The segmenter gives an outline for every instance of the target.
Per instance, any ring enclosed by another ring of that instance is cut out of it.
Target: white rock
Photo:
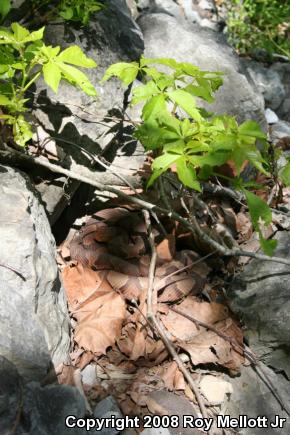
[[[94,364],[89,364],[81,371],[82,379],[83,384],[90,385],[88,386],[93,386],[96,382],[96,365]]]
[[[198,5],[201,9],[208,10],[214,10],[214,7],[213,2],[206,0],[201,0]]]
[[[274,124],[278,122],[279,120],[279,119],[275,112],[268,108],[266,108],[265,112],[265,116],[268,124]]]
[[[170,431],[166,428],[160,427],[162,428],[148,428],[141,432],[140,435],[170,435]]]
[[[228,382],[218,377],[211,375],[207,375],[202,378],[200,384],[200,388],[202,393],[206,398],[212,405],[218,405],[224,402],[226,394],[231,394],[233,391],[232,385]]]

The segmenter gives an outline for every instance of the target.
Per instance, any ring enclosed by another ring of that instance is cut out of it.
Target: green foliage
[[[51,87],[54,92],[57,92],[59,84],[62,78],[74,86],[78,87],[91,96],[96,96],[96,91],[86,75],[75,66],[86,68],[92,68],[97,65],[93,60],[87,57],[78,46],[72,46],[61,52],[58,46],[54,47],[45,45],[42,40],[43,38],[44,27],[38,30],[31,32],[17,23],[13,23],[10,29],[4,27],[0,28],[0,106],[2,106],[4,114],[0,116],[8,124],[12,125],[14,138],[15,142],[21,146],[25,146],[26,142],[32,138],[32,132],[30,126],[23,115],[27,111],[25,93],[31,86],[42,75],[47,85]]]
[[[271,224],[272,220],[272,215],[271,210],[267,204],[259,197],[251,192],[245,189],[243,189],[247,202],[252,222],[254,229],[258,232],[261,245],[264,252],[268,255],[272,256],[277,244],[277,240],[268,240],[264,238],[263,233],[263,228]]]
[[[57,16],[59,16],[68,21],[72,21],[81,23],[83,25],[87,25],[89,21],[91,14],[99,11],[103,9],[104,5],[100,1],[94,0],[56,0],[52,1],[44,0],[31,0],[32,4],[37,7],[38,10],[45,12],[45,8],[46,9],[50,8],[50,12],[46,12],[48,20]]]
[[[279,176],[281,180],[285,186],[290,186],[290,162],[288,162],[285,166],[281,168],[279,172]]]
[[[227,29],[229,37],[229,42],[242,54],[251,54],[254,49],[265,49],[269,54],[277,53],[290,57],[290,27],[289,23],[290,11],[290,5],[289,0],[226,0],[226,6],[228,10],[227,19]]]
[[[234,166],[236,175],[235,179],[229,179],[221,174],[220,176],[229,180],[235,188],[244,191],[254,228],[258,232],[262,248],[267,255],[272,255],[276,245],[274,240],[266,240],[263,235],[263,228],[272,222],[271,209],[263,200],[248,190],[252,183],[243,181],[241,173],[246,161],[261,173],[270,176],[270,164],[267,158],[268,145],[265,134],[256,122],[249,120],[239,125],[233,116],[209,114],[198,106],[199,99],[209,102],[214,101],[214,92],[222,85],[222,73],[203,71],[189,63],[178,62],[172,59],[151,59],[141,58],[140,62],[118,63],[110,66],[103,77],[104,81],[116,76],[127,86],[131,86],[137,77],[142,78],[142,84],[131,87],[131,105],[142,104],[142,124],[136,128],[135,135],[147,150],[153,152],[152,174],[146,187],[150,186],[166,171],[173,170],[184,186],[198,191],[202,191],[201,182],[209,179],[214,175],[219,177],[218,168],[230,160]],[[290,183],[290,163],[280,171],[285,184]]]
[[[61,0],[58,7],[58,12],[60,16],[66,20],[70,21],[74,21],[82,23],[83,25],[87,25],[89,21],[91,14],[99,11],[103,9],[104,5],[98,1],[94,0]]]
[[[4,22],[3,21],[10,11],[11,7],[11,3],[10,0],[1,0],[0,5],[0,22]]]

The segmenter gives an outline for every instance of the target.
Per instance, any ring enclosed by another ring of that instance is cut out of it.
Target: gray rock
[[[177,3],[172,0],[155,0],[155,11],[153,12],[161,12],[166,13],[172,16],[177,17],[181,17],[182,15],[182,9]]]
[[[169,435],[172,433],[166,428],[161,427],[159,428],[148,428],[144,430],[139,434],[143,435]]]
[[[268,124],[274,124],[278,122],[279,120],[279,119],[275,112],[272,110],[268,108],[266,108],[265,112],[265,116]]]
[[[14,365],[5,358],[0,357],[0,431],[1,435],[11,435],[11,433],[18,435],[85,435],[88,431],[78,428],[69,428],[65,426],[65,420],[67,416],[72,415],[82,418],[85,417],[86,411],[85,403],[83,398],[75,387],[64,385],[54,385],[43,387],[37,382],[30,382],[24,385],[23,380],[19,375]]]
[[[0,218],[1,264],[10,266],[21,274],[16,273],[4,267],[0,267],[0,354],[15,364],[20,374],[27,379],[37,380],[46,374],[51,362],[56,366],[63,362],[68,362],[68,351],[70,343],[69,332],[69,322],[64,291],[59,278],[55,257],[55,244],[43,206],[39,204],[39,200],[27,177],[18,171],[11,168],[0,165],[0,200],[2,204]]]
[[[170,57],[180,61],[187,61],[199,66],[202,70],[221,71],[225,73],[224,80],[224,84],[216,94],[216,103],[208,105],[202,102],[202,105],[210,110],[219,113],[225,113],[236,115],[238,120],[253,119],[261,123],[264,128],[266,128],[266,121],[264,115],[264,106],[263,97],[256,89],[255,93],[244,75],[240,73],[240,67],[239,59],[233,54],[232,50],[224,41],[223,37],[215,33],[208,30],[202,29],[197,25],[186,23],[180,23],[174,18],[164,14],[152,14],[141,17],[138,22],[144,34],[145,48],[145,57]]]
[[[245,325],[245,334],[249,342],[250,346],[262,360],[278,370],[284,370],[287,366],[289,374],[290,360],[290,294],[289,279],[290,275],[289,266],[283,264],[265,261],[253,260],[234,281],[231,286],[228,294],[231,307]],[[278,246],[274,255],[289,259],[290,237],[289,232],[278,232],[275,237],[278,242]],[[273,351],[279,350],[279,359]]]
[[[40,194],[41,195],[41,199],[46,211],[51,225],[54,225],[66,207],[70,202],[74,194],[80,185],[81,184],[77,180],[69,179],[65,177],[54,177],[53,179],[48,181],[46,180],[40,183],[35,185],[35,187]]]
[[[275,63],[269,67],[264,66],[263,64],[249,59],[244,59],[242,62],[253,80],[255,85],[263,95],[267,106],[275,111],[280,118],[290,121],[290,78],[289,80],[290,72],[290,67],[289,63],[283,63],[279,62]]]
[[[269,422],[274,422],[276,415],[287,420],[281,429],[273,429],[268,422],[268,427],[260,429],[256,428],[242,428],[238,433],[242,435],[254,435],[263,433],[269,435],[277,434],[286,435],[290,434],[290,421],[288,416],[270,390],[270,389],[252,368],[248,367],[242,367],[241,375],[234,378],[224,377],[232,384],[233,389],[227,409],[224,413],[234,418],[239,418],[240,414],[255,418],[259,416],[264,416],[268,418]],[[279,393],[285,405],[289,406],[290,384],[284,378],[279,376],[266,366],[263,366],[263,371]]]
[[[276,123],[271,126],[270,133],[270,137],[272,141],[274,144],[280,140],[281,139],[286,137],[290,137],[290,123],[289,123],[285,121],[279,120],[280,121]]]
[[[86,413],[86,406],[83,398],[75,387],[64,385],[53,385],[42,388],[37,382],[31,382],[25,386],[24,393],[23,415],[25,420],[29,422],[29,435],[67,435],[71,434],[76,435],[82,435],[87,433],[84,429],[78,428],[72,428],[66,427],[65,422],[67,416],[72,415],[78,418],[84,418]]]
[[[99,95],[95,98],[90,97],[67,83],[61,82],[57,95],[45,85],[44,81],[38,81],[35,94],[33,114],[37,136],[41,143],[45,143],[45,148],[55,149],[60,161],[63,166],[79,173],[107,184],[124,184],[118,177],[107,171],[95,161],[93,155],[101,155],[112,164],[111,168],[114,172],[124,176],[135,185],[141,180],[134,174],[144,161],[144,152],[140,145],[129,135],[131,128],[127,124],[122,130],[120,121],[121,111],[123,107],[125,87],[116,78],[101,85],[100,81],[107,67],[115,62],[135,60],[139,58],[142,53],[144,44],[141,31],[132,18],[125,0],[109,0],[106,4],[106,8],[91,18],[88,26],[82,27],[71,23],[65,24],[59,20],[55,23],[46,25],[45,37],[46,43],[52,45],[58,45],[64,48],[75,44],[81,47],[88,57],[93,58],[98,64],[97,68],[85,71],[96,88]],[[59,192],[53,190],[54,201],[57,207]],[[46,197],[51,196],[49,192]]]
[[[4,435],[8,434],[16,419],[19,405],[21,403],[22,387],[22,381],[15,367],[5,358],[0,355],[0,433]]]
[[[98,403],[94,411],[94,417],[97,418],[110,418],[115,415],[115,418],[119,418],[123,417],[123,416],[118,405],[116,401],[112,396],[109,396],[104,399]],[[113,428],[104,428],[100,431],[102,435],[116,435],[120,432],[117,429]]]

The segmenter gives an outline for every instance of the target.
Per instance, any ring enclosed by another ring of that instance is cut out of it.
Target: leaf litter
[[[96,364],[96,384],[84,387],[87,397],[93,403],[110,394],[116,398],[125,415],[143,415],[149,412],[160,414],[169,413],[151,397],[154,391],[167,390],[185,397],[194,404],[195,399],[176,363],[172,361],[164,344],[146,320],[148,276],[150,260],[148,240],[142,214],[133,208],[114,205],[87,218],[79,231],[70,236],[70,242],[63,245],[63,251],[66,261],[62,263],[62,274],[73,330],[71,355],[73,367],[82,369],[89,364]],[[175,347],[194,377],[198,371],[211,367],[220,368],[233,374],[238,373],[245,357],[231,343],[232,339],[243,348],[243,335],[240,327],[225,304],[216,301],[216,292],[211,287],[212,268],[195,251],[186,248],[192,245],[191,236],[171,225],[165,236],[156,223],[153,229],[156,243],[157,257],[154,286],[154,308]],[[232,233],[242,235],[245,241],[249,236],[249,231],[242,232],[239,227],[248,224],[229,207],[216,205],[215,214],[223,225],[231,226]],[[214,326],[215,330],[229,337],[229,341],[225,340],[215,332],[202,327],[185,317],[180,312],[188,315],[208,325]],[[172,311],[175,306],[180,313]],[[209,295],[214,299],[208,300]],[[64,375],[61,381],[65,382]]]

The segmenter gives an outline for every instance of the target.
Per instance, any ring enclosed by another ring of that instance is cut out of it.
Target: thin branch
[[[153,299],[153,295],[155,272],[157,255],[155,245],[154,237],[153,233],[151,229],[151,224],[149,212],[146,210],[143,211],[148,234],[151,251],[151,258],[148,277],[147,304],[147,318],[148,322],[152,324],[158,333],[166,348],[170,354],[172,358],[176,363],[179,369],[184,376],[196,398],[198,404],[203,418],[207,418],[207,412],[203,400],[195,383],[190,373],[186,368],[184,364],[175,349],[171,341],[168,336],[167,332],[162,325],[157,319],[154,313],[153,305],[152,301]]]
[[[279,257],[270,257],[266,255],[245,251],[235,248],[230,249],[219,244],[204,232],[199,225],[194,215],[191,215],[191,220],[190,222],[177,213],[148,202],[135,196],[129,195],[111,186],[105,185],[86,176],[81,175],[73,171],[66,169],[61,166],[53,164],[39,157],[35,158],[32,157],[13,150],[13,153],[18,157],[19,161],[33,163],[44,167],[55,173],[60,173],[66,176],[96,187],[101,191],[106,190],[117,195],[118,196],[138,205],[151,213],[153,212],[160,213],[168,217],[181,223],[184,227],[189,229],[193,234],[197,236],[208,245],[222,255],[227,256],[242,256],[249,257],[271,262],[275,262],[290,265],[290,260]],[[7,157],[8,151],[0,150],[0,155]]]

